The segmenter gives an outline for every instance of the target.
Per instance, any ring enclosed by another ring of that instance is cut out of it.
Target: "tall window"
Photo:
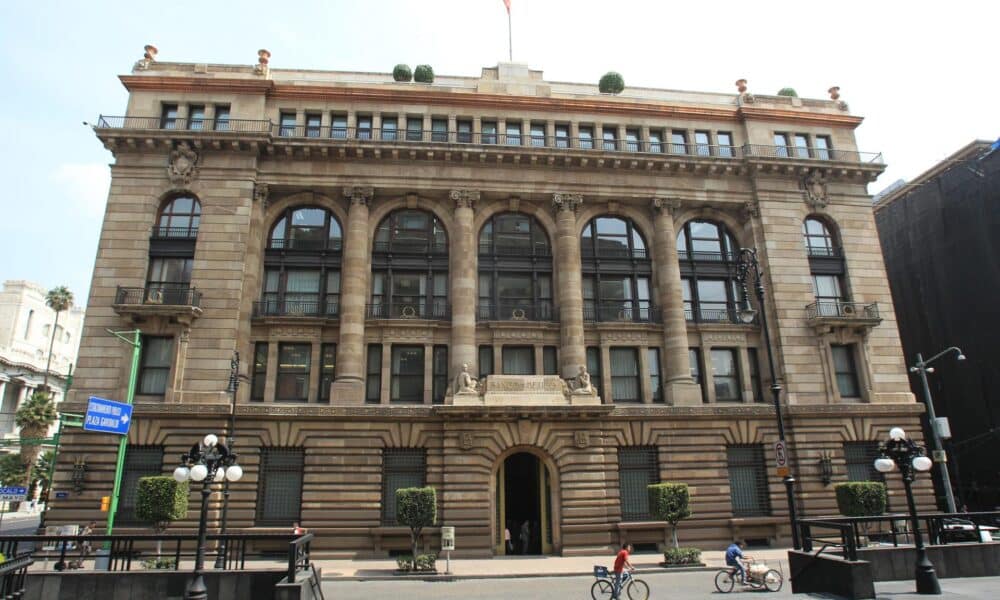
[[[230,105],[215,105],[214,129],[217,131],[230,131]]]
[[[149,303],[160,303],[170,305],[186,304],[190,285],[193,263],[193,257],[150,257],[149,272],[147,276],[146,293],[145,301]]]
[[[280,343],[279,348],[279,357],[276,387],[276,401],[283,402],[307,402],[309,386],[311,359],[311,343]]]
[[[878,442],[872,441],[857,441],[844,443],[844,451],[848,481],[884,481],[884,475],[874,468],[874,462],[880,455]]]
[[[331,117],[331,129],[330,134],[332,138],[339,139],[346,139],[348,136],[348,122],[346,114],[333,114]],[[369,128],[370,126],[370,119],[369,121]]]
[[[370,344],[367,349],[366,374],[366,403],[376,404],[380,403],[381,397],[382,344]]]
[[[806,249],[809,256],[837,256],[837,249],[834,242],[834,237],[823,221],[811,217],[803,220],[803,235]]]
[[[734,151],[732,134],[729,132],[723,132],[717,132],[718,154],[720,157],[731,158],[735,155]]]
[[[357,125],[356,134],[358,139],[367,140],[372,139],[373,125],[373,119],[371,115],[357,115]]]
[[[201,211],[199,201],[191,196],[178,196],[169,199],[164,203],[157,220],[157,225],[153,233],[155,238],[173,238],[192,239],[196,237],[199,228]]]
[[[408,116],[406,120],[406,141],[422,141],[423,129],[422,116],[417,115],[415,116]]]
[[[532,122],[530,125],[530,129],[531,145],[534,147],[544,147],[546,144],[546,124],[543,122]]]
[[[339,270],[329,269],[291,269],[283,270],[279,267],[266,269],[260,313],[268,315],[295,315],[318,316],[323,315],[332,317],[339,315],[340,275]]]
[[[695,131],[695,148],[697,156],[709,156],[711,153],[711,147],[710,132],[706,131]]]
[[[549,239],[545,231],[533,217],[518,213],[504,213],[493,216],[484,224],[479,237],[479,302],[478,315],[481,320],[554,320],[552,282],[552,263]]]
[[[804,134],[795,134],[794,136],[795,154],[797,158],[810,158],[808,135]]]
[[[492,346],[482,345],[478,349],[478,360],[479,378],[480,380],[494,373],[494,355]]]
[[[188,126],[189,130],[200,130],[204,129],[205,113],[205,107],[202,105],[189,105]]]
[[[284,137],[291,137],[296,135],[296,114],[293,112],[281,112],[279,116],[279,136]]]
[[[305,451],[301,448],[262,447],[260,469],[258,479],[256,525],[278,525],[285,527],[300,520],[302,497],[304,462]]]
[[[27,340],[30,338],[32,323],[35,312],[34,310],[29,310],[26,321],[23,339]]]
[[[693,381],[700,386],[703,400],[703,402],[706,401],[707,397],[704,378],[702,374],[701,359],[701,354],[699,348],[690,348],[688,353],[690,373]]]
[[[163,104],[161,111],[161,120],[160,127],[163,129],[177,129],[178,112],[178,105],[174,104]]]
[[[782,158],[786,158],[790,155],[789,140],[788,135],[784,133],[774,133],[773,140],[774,143],[776,156]]]
[[[682,130],[675,130],[671,132],[671,143],[670,152],[673,154],[687,154],[687,133]]]
[[[398,121],[397,117],[382,116],[381,139],[387,141],[397,141]]]
[[[600,347],[586,347],[587,370],[590,376],[592,386],[599,394],[603,394],[602,381],[602,366]]]
[[[257,342],[254,346],[254,357],[251,384],[251,400],[264,401],[267,370],[268,354],[269,344],[266,342]]]
[[[603,144],[602,149],[609,151],[616,151],[618,148],[617,144],[616,129],[615,125],[610,125],[603,128],[602,131]]]
[[[854,354],[855,350],[853,345],[831,345],[831,350],[833,358],[835,375],[840,396],[843,398],[860,398],[861,394]]]
[[[319,207],[294,207],[286,210],[272,227],[269,239],[269,248],[276,249],[317,251],[317,250],[338,251],[342,250],[343,235],[340,223],[330,211]]]
[[[329,402],[330,398],[330,387],[335,378],[336,362],[336,343],[325,343],[321,345],[321,367],[320,386],[318,394],[320,402]]]
[[[503,374],[510,375],[531,375],[535,374],[535,369],[534,348],[530,346],[504,346],[502,349],[502,362]]]
[[[583,277],[584,319],[592,321],[633,321],[646,322],[656,319],[656,312],[652,304],[650,288],[651,266],[645,240],[632,221],[617,217],[603,216],[594,218],[585,227],[581,236],[581,248]]]
[[[164,450],[163,446],[136,445],[127,445],[120,489],[117,518],[121,524],[138,524],[139,520],[135,511],[137,498],[138,482],[141,477],[152,476],[158,476],[162,474]]]
[[[468,120],[456,120],[457,132],[457,141],[460,143],[472,143],[473,134],[472,121]]]
[[[321,137],[321,130],[322,116],[318,113],[305,113],[305,131],[306,137],[313,138],[317,138]]]
[[[403,209],[392,212],[381,222],[376,230],[372,260],[372,278],[370,318],[404,318],[443,319],[448,317],[448,242],[443,226],[437,217],[430,213],[418,210]]]
[[[543,346],[543,375],[558,375],[559,373],[557,349],[555,346]]]
[[[497,123],[494,121],[481,121],[481,144],[497,144]]]
[[[152,395],[163,396],[168,386],[168,379],[173,359],[173,337],[165,337],[143,336],[139,371],[137,384],[138,388],[136,393],[143,395]]]
[[[436,404],[443,404],[447,392],[448,382],[448,346],[437,345],[433,347],[432,402]]]
[[[435,142],[448,142],[448,124],[447,119],[436,118],[432,120],[432,131],[431,140]]]
[[[659,469],[657,451],[656,447],[648,446],[618,448],[620,497],[622,516],[622,521],[642,521],[651,519],[648,497],[647,486],[659,482]]]
[[[741,402],[741,387],[739,377],[738,363],[736,357],[735,349],[726,349],[712,348],[711,353],[714,386],[717,402]]]
[[[630,128],[625,131],[625,150],[631,152],[637,152],[641,150],[640,143],[640,129]]]
[[[647,351],[647,359],[652,396],[651,400],[655,403],[660,403],[664,402],[663,382],[661,374],[660,353],[659,348],[649,348]]]
[[[814,145],[813,149],[815,158],[825,160],[831,159],[832,144],[831,146],[830,136],[820,135],[814,136]]]
[[[727,458],[733,515],[737,517],[748,517],[767,516],[771,514],[770,496],[768,488],[763,446],[758,444],[750,445],[732,445],[727,447]]]
[[[506,145],[520,146],[522,142],[521,135],[521,128],[522,126],[520,121],[506,121]]]
[[[588,126],[581,125],[578,129],[579,140],[579,148],[584,149],[594,149],[594,131],[593,126],[586,125]]]
[[[257,315],[298,315],[334,317],[339,315],[341,253],[343,237],[340,223],[331,212],[323,208],[306,206],[288,208],[272,227],[265,257],[265,270],[261,301],[257,306]]]
[[[424,346],[407,346],[393,345],[391,361],[391,382],[390,401],[401,403],[423,403],[424,376]]]
[[[570,148],[570,139],[569,135],[570,131],[569,125],[565,124],[555,124],[555,146],[558,148]]]
[[[803,223],[803,237],[808,256],[816,301],[816,316],[843,316],[844,304],[848,299],[844,283],[845,279],[846,269],[843,255],[832,231],[823,220],[815,217],[807,217]]]
[[[610,361],[612,388],[612,401],[617,402],[640,402],[641,398],[638,354],[636,348],[610,348]]]
[[[677,246],[682,278],[682,291],[687,319],[699,322],[737,322],[736,307],[741,298],[735,275],[734,265],[738,248],[732,235],[721,223],[695,219],[685,224],[678,233]]]
[[[382,524],[388,526],[397,525],[396,504],[396,490],[415,487],[424,487],[426,483],[426,449],[395,449],[385,448],[383,452],[382,479],[383,486],[382,493]]]
[[[748,363],[751,386],[753,393],[754,402],[761,403],[766,401],[763,392],[760,367],[759,356],[757,348],[747,348],[748,358]]]

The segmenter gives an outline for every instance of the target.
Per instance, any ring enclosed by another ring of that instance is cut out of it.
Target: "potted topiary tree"
[[[413,75],[409,66],[405,64],[397,64],[394,68],[392,73],[394,81],[399,82],[408,82],[412,80]]]
[[[433,69],[430,65],[422,64],[416,66],[413,74],[414,82],[430,84],[434,82],[434,73]]]
[[[777,93],[778,96],[794,97],[798,97],[797,93],[794,88],[786,87],[781,89]]]
[[[612,71],[605,74],[600,78],[598,86],[600,93],[617,95],[623,91],[625,86],[623,78],[621,74]]]
[[[691,515],[689,489],[687,483],[667,483],[654,484],[647,486],[650,512],[654,519],[668,522],[672,529],[672,547],[667,549],[664,554],[666,565],[697,564],[700,560],[700,550],[693,548],[683,548],[679,547],[677,532],[679,522]]]
[[[850,482],[838,483],[834,487],[838,509],[844,516],[853,517],[876,516],[884,514],[887,502],[887,492],[885,484],[881,482],[865,481],[867,482]],[[868,536],[868,524],[864,523],[863,527],[866,537]]]
[[[429,570],[433,568],[433,561],[428,561],[426,557],[420,557],[417,552],[418,542],[423,528],[433,526],[436,522],[437,515],[436,504],[436,490],[431,487],[423,487],[419,488],[405,488],[397,490],[396,495],[397,508],[396,513],[397,522],[410,528],[411,534],[412,570],[424,569]]]
[[[139,520],[150,523],[155,533],[159,534],[164,532],[171,522],[186,517],[188,505],[188,482],[177,482],[172,476],[148,476],[139,478],[138,482],[136,502],[136,514]],[[156,545],[158,558],[154,561],[147,561],[150,568],[170,568],[174,566],[172,560],[164,561],[160,559],[162,544],[159,539]]]

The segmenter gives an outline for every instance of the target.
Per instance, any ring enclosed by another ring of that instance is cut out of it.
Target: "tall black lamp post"
[[[770,389],[772,393],[780,442],[785,445],[785,431],[780,400],[781,385],[777,381],[775,365],[766,317],[763,276],[755,248],[742,248],[739,252],[737,267],[737,278],[742,288],[742,306],[737,313],[741,321],[748,324],[753,322],[757,313],[750,304],[747,284],[753,281],[760,310],[759,311],[767,356],[771,383]],[[794,480],[789,469],[783,478],[786,492],[793,547],[798,550],[801,546],[798,531],[794,492]]]
[[[231,361],[231,368],[229,382],[227,391],[231,394],[231,403],[229,419],[227,430],[227,444],[230,451],[234,448],[236,402],[239,383],[239,373],[240,361],[239,352],[234,351]],[[223,500],[220,523],[220,533],[225,535],[227,526],[228,507],[230,492],[229,487],[230,481],[228,477],[223,484]],[[214,568],[219,569],[224,569],[228,546],[225,536],[219,542]]]
[[[207,588],[205,584],[203,574],[206,537],[206,528],[208,501],[211,491],[210,486],[213,482],[238,481],[243,475],[242,468],[236,464],[236,455],[220,442],[215,434],[209,434],[199,443],[194,444],[189,452],[181,456],[181,465],[176,468],[173,475],[178,482],[191,481],[202,483],[202,503],[200,512],[196,558],[193,578],[185,593],[184,600],[207,600]]]
[[[889,431],[890,439],[880,446],[881,457],[875,460],[874,465],[879,472],[886,473],[898,468],[902,476],[912,526],[917,557],[915,567],[916,590],[918,594],[941,594],[941,590],[935,570],[927,555],[922,538],[911,485],[916,471],[926,472],[930,470],[933,463],[925,454],[925,449],[909,439],[901,428],[895,427]]]

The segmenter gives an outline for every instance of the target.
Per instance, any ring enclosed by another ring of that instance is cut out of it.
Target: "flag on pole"
[[[503,0],[503,2],[509,15],[510,15],[511,7],[511,0]]]

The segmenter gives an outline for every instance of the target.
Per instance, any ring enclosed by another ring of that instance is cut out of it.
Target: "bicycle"
[[[609,599],[613,597],[614,583],[614,575],[609,572],[606,566],[594,566],[594,575],[596,579],[591,588],[591,595],[593,600]],[[621,599],[623,590],[630,600],[647,600],[649,596],[649,586],[645,581],[635,578],[629,571],[623,571],[619,595]]]
[[[783,576],[778,570],[768,568],[766,564],[754,564],[754,559],[745,559],[748,564],[745,570],[747,580],[745,584],[754,589],[766,589],[772,592],[776,592],[780,590],[783,584]],[[734,567],[728,567],[717,572],[715,576],[715,588],[722,593],[728,593],[732,591],[738,579],[738,569]]]

